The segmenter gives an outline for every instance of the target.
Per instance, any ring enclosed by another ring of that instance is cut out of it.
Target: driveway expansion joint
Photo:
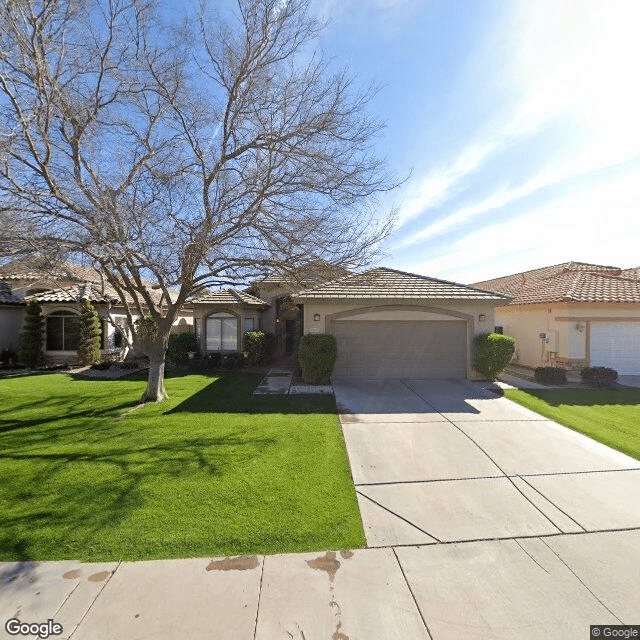
[[[396,552],[393,548],[393,553],[399,567],[408,589],[412,597],[417,610],[419,614],[427,634],[431,640],[433,640],[433,637],[430,631],[425,618],[416,598],[412,587],[405,573],[404,569]]]
[[[562,557],[559,553],[554,550],[545,540],[541,540],[542,542],[562,563],[575,577],[579,582],[597,601],[601,606],[609,612],[612,616],[616,618],[620,624],[624,624],[624,622],[594,593],[586,584],[581,578],[572,568]]]
[[[390,513],[396,517],[410,525],[439,543],[442,541],[432,534],[423,529],[411,521],[398,514],[367,495],[361,492],[356,490],[357,494],[365,498],[379,507]]]

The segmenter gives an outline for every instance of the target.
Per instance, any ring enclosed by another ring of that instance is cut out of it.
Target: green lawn
[[[225,372],[218,376],[189,375],[169,378],[166,384],[170,399],[161,405],[149,404],[120,417],[139,399],[145,384],[142,377],[105,381],[79,379],[63,374],[0,378],[0,560],[36,559],[41,560],[72,559],[95,561],[190,557],[283,552],[362,547],[365,541],[334,400],[326,396],[252,396],[258,377]]]
[[[609,446],[640,460],[640,389],[612,388],[599,390],[583,389],[572,389],[532,391],[508,390],[504,392],[506,397],[540,414]]]

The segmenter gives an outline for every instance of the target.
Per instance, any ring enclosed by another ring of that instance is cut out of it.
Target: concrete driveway
[[[589,638],[589,624],[640,622],[640,463],[484,389],[481,384],[458,380],[388,380],[380,381],[343,381],[333,385],[369,547],[393,547],[418,605],[433,638]]]
[[[83,564],[75,561],[0,563],[0,637],[15,638],[3,629],[10,617],[25,622],[55,621],[63,627],[62,634],[48,637],[78,640],[208,640],[515,640],[587,640],[591,625],[640,624],[640,463],[482,389],[481,385],[460,381],[390,381],[340,383],[334,386],[368,543],[368,549],[229,558]]]

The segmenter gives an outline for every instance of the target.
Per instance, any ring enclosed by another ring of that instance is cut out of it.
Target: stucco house
[[[477,334],[493,330],[495,305],[509,301],[506,296],[435,278],[379,267],[358,274],[354,274],[298,292],[292,296],[293,301],[303,305],[304,333],[329,333],[337,336],[338,356],[333,373],[334,377],[393,378],[472,378],[478,376],[473,368],[474,339]]]
[[[475,377],[473,366],[474,336],[494,328],[494,305],[508,302],[506,296],[455,283],[381,267],[355,274],[340,269],[318,270],[299,278],[270,277],[253,284],[245,290],[223,289],[194,296],[188,300],[174,326],[174,331],[192,331],[198,336],[202,353],[241,351],[244,332],[258,329],[275,333],[279,354],[293,352],[301,335],[308,333],[332,333],[338,340],[338,358],[333,376],[429,378]],[[107,352],[121,347],[127,330],[126,319],[113,291],[99,285],[99,274],[91,269],[65,263],[55,274],[20,271],[15,268],[0,270],[0,347],[17,349],[26,303],[31,299],[39,300],[45,317],[45,355],[51,360],[72,360],[75,354],[80,299],[91,299],[103,321],[103,350]]]
[[[605,366],[613,368],[620,374],[640,375],[640,268],[623,269],[618,267],[575,262],[568,262],[476,283],[472,286],[511,296],[511,301],[495,308],[495,322],[502,330],[516,339],[515,362],[529,367],[558,366],[576,370],[585,366]]]
[[[116,353],[126,357],[128,349],[125,337],[128,331],[127,319],[115,291],[107,285],[103,285],[99,273],[93,268],[67,262],[57,265],[52,269],[43,260],[41,266],[15,261],[0,268],[0,349],[18,350],[26,306],[30,300],[36,300],[42,308],[44,319],[44,333],[43,342],[45,358],[52,362],[67,362],[75,360],[78,346],[80,301],[87,300],[91,302],[101,320],[101,350],[103,354]],[[189,308],[176,320],[174,331],[188,331],[193,326],[192,313]],[[160,299],[160,291],[152,290],[154,295]]]

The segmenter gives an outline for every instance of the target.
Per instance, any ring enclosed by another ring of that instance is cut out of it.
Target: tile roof
[[[18,305],[22,306],[25,305],[25,301],[23,298],[16,296],[12,294],[8,291],[0,289],[0,305]]]
[[[31,295],[26,297],[27,301],[34,299],[40,303],[46,302],[63,303],[78,303],[86,299],[93,303],[105,303],[109,301],[117,301],[118,299],[114,292],[110,295],[104,296],[99,288],[92,283],[87,283],[71,289],[54,289],[44,292]]]
[[[518,305],[567,301],[574,302],[603,302],[636,303],[640,302],[640,285],[639,268],[622,270],[618,267],[607,266],[576,262],[567,262],[559,264],[476,283],[471,285],[511,296],[512,300],[509,305]]]
[[[102,280],[99,272],[94,268],[67,262],[53,264],[48,262],[43,258],[31,259],[17,260],[0,267],[0,280],[11,281],[37,281],[44,286],[52,288],[45,293],[38,294],[38,300],[44,302],[66,302],[72,300],[68,294],[64,300],[65,290],[55,287],[55,283],[65,281],[78,282],[80,286],[85,286],[90,283],[94,285],[92,291],[92,301],[103,301],[107,299],[119,302],[119,297],[115,289],[105,282],[104,286],[106,297],[101,297],[97,292],[102,289]],[[154,301],[159,302],[163,296],[162,291],[157,284],[147,279],[141,279]],[[170,290],[169,292],[173,300],[177,297],[176,291]],[[45,295],[51,296],[47,299],[43,299]],[[132,300],[127,293],[127,299]]]
[[[202,296],[196,296],[189,298],[187,302],[195,304],[222,304],[226,305],[243,304],[253,306],[270,306],[266,302],[245,292],[241,292],[231,288],[210,292]]]
[[[507,302],[505,296],[464,285],[416,274],[380,267],[357,274],[350,275],[322,285],[310,290],[301,291],[293,295],[295,299],[406,299],[477,300]]]

